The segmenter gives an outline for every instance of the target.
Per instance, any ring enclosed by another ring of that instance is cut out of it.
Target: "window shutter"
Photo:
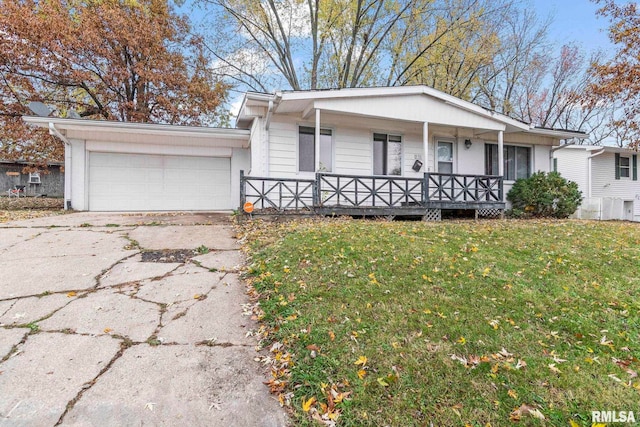
[[[620,155],[619,153],[615,153],[615,179],[618,180],[620,179]]]
[[[558,171],[558,160],[559,159],[555,158],[553,160],[553,171],[556,172]]]
[[[638,180],[637,161],[637,155],[635,154],[633,155],[632,156],[632,176],[634,181],[636,181]]]

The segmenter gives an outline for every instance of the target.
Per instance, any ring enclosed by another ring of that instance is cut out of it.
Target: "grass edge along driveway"
[[[252,258],[248,272],[256,317],[262,322],[263,343],[269,350],[264,362],[272,365],[271,389],[291,411],[296,425],[442,425],[501,426],[518,422],[522,425],[591,426],[591,410],[633,411],[640,416],[640,364],[634,355],[640,354],[640,225],[627,223],[566,221],[398,222],[339,220],[302,220],[277,224],[253,220],[238,229]]]

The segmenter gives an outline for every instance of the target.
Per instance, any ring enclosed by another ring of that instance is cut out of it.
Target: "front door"
[[[438,162],[437,169],[438,173],[451,174],[453,173],[453,168],[454,148],[452,142],[444,141],[437,141],[437,158]]]

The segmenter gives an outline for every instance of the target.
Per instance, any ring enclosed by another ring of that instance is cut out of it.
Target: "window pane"
[[[315,128],[302,126],[299,129],[299,135],[298,158],[299,171],[310,172],[315,172]],[[320,129],[320,170],[332,172],[333,168],[332,132],[330,129],[329,129]]]
[[[626,178],[630,177],[630,158],[628,157],[622,157],[621,155],[620,160],[620,176]]]
[[[299,130],[298,163],[299,167],[299,171],[314,172],[315,170],[315,146],[314,142],[315,138],[315,132],[314,128],[308,127],[300,127]]]
[[[388,175],[401,175],[402,169],[402,145],[400,141],[400,137],[396,137],[398,141],[392,141],[393,136],[390,136],[387,145],[387,171],[386,171]]]
[[[333,161],[332,138],[330,130],[325,130],[321,129],[320,142],[320,170],[330,172],[332,172],[333,168]]]
[[[494,144],[485,144],[485,174],[490,175],[498,175],[498,146]]]
[[[453,172],[452,163],[450,162],[438,162],[438,172],[441,173],[448,174],[452,174]]]
[[[503,146],[504,162],[504,179],[509,180],[515,180],[516,175],[515,162],[516,161],[515,156],[515,146]]]
[[[373,171],[374,175],[401,175],[402,171],[402,136],[374,133],[373,138]]]
[[[516,147],[516,165],[517,169],[516,174],[516,179],[524,178],[528,178],[530,174],[530,148],[526,147]]]
[[[438,154],[438,161],[449,162],[453,162],[453,144],[448,142],[438,142],[438,146],[437,150]]]

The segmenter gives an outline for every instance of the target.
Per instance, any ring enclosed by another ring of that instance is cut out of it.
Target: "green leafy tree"
[[[174,13],[166,0],[0,0],[0,33],[4,34],[0,39],[0,112],[1,140],[0,157],[39,161],[60,159],[62,146],[47,135],[30,130],[21,123],[20,116],[29,112],[26,106],[30,101],[41,101],[54,107],[61,116],[72,108],[82,117],[111,120],[181,124],[209,124],[218,122],[228,87],[216,77],[209,67],[210,61],[200,38],[191,36],[187,19]]]

